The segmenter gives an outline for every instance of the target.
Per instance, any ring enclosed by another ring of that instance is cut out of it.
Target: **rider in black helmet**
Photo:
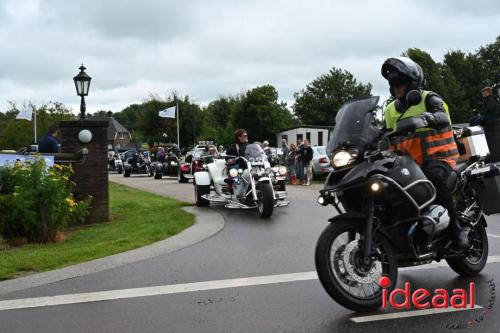
[[[416,130],[410,137],[402,138],[394,145],[397,150],[404,151],[418,163],[427,177],[433,184],[436,189],[436,203],[447,209],[450,219],[448,229],[454,244],[458,248],[463,249],[468,246],[467,234],[461,225],[455,208],[451,190],[447,184],[447,179],[454,170],[458,156],[458,150],[454,140],[448,108],[440,96],[433,92],[424,90],[425,81],[423,72],[420,66],[408,57],[397,57],[387,59],[382,66],[381,75],[389,81],[391,95],[396,99],[386,107],[385,118],[386,127],[395,129],[398,120],[408,117],[421,117],[427,121],[428,127]]]

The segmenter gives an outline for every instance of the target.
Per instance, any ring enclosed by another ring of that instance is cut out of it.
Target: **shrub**
[[[2,169],[2,192],[0,196],[0,236],[6,239],[25,237],[31,242],[46,242],[55,240],[57,233],[66,229],[72,224],[82,222],[88,214],[88,209],[91,197],[79,202],[74,199],[72,192],[74,185],[70,178],[73,171],[71,165],[67,166],[56,164],[48,169],[42,157],[36,159],[23,164],[19,163]]]

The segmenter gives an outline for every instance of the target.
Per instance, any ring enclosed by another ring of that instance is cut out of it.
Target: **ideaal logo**
[[[436,289],[432,292],[424,288],[420,288],[412,291],[410,282],[406,282],[404,289],[396,288],[389,293],[387,289],[391,284],[391,280],[387,277],[381,277],[378,284],[382,287],[382,308],[387,310],[388,304],[395,309],[410,309],[410,303],[417,309],[440,308],[449,308],[450,306],[456,309],[475,309],[475,282],[470,282],[467,290],[458,288],[454,289],[451,294],[445,289],[440,288]],[[495,301],[495,284],[493,279],[488,281],[489,285],[489,295],[488,306],[482,310],[480,315],[476,316],[465,322],[447,323],[446,327],[450,329],[466,329],[478,324],[484,320],[494,305]],[[402,300],[398,303],[396,299],[398,295],[402,295]]]
[[[475,302],[475,283],[470,281],[468,291],[464,289],[454,289],[451,297],[446,289],[435,289],[433,293],[426,289],[420,288],[412,292],[410,282],[406,282],[404,289],[396,288],[389,293],[387,289],[391,285],[391,280],[387,277],[381,277],[378,284],[383,288],[382,293],[382,308],[386,310],[388,301],[393,309],[410,309],[410,301],[416,309],[426,309],[431,307],[436,308],[448,308],[450,305],[456,309],[467,308],[468,304],[470,308],[474,308]],[[398,303],[395,298],[398,294],[404,296],[404,300],[402,303]]]

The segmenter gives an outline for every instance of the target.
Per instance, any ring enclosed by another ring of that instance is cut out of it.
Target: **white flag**
[[[176,116],[176,106],[175,106],[168,108],[159,112],[159,116],[165,118],[175,118]]]
[[[22,111],[16,116],[16,119],[23,119],[31,121],[32,119],[32,110],[29,108],[27,108]]]

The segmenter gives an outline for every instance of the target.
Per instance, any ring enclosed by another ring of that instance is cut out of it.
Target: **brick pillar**
[[[486,122],[483,126],[490,151],[490,161],[495,162],[500,162],[500,119],[495,120]]]
[[[74,174],[72,180],[76,183],[74,195],[76,199],[80,200],[88,195],[93,197],[91,204],[90,213],[86,220],[86,223],[95,223],[109,221],[109,204],[107,160],[107,128],[109,125],[109,121],[79,120],[74,121],[63,121],[59,123],[61,150],[64,153],[76,153],[83,148],[88,148],[88,154],[83,164],[77,164],[73,163]],[[89,130],[92,134],[92,139],[90,143],[86,144],[82,144],[78,139],[79,132],[85,129]]]

